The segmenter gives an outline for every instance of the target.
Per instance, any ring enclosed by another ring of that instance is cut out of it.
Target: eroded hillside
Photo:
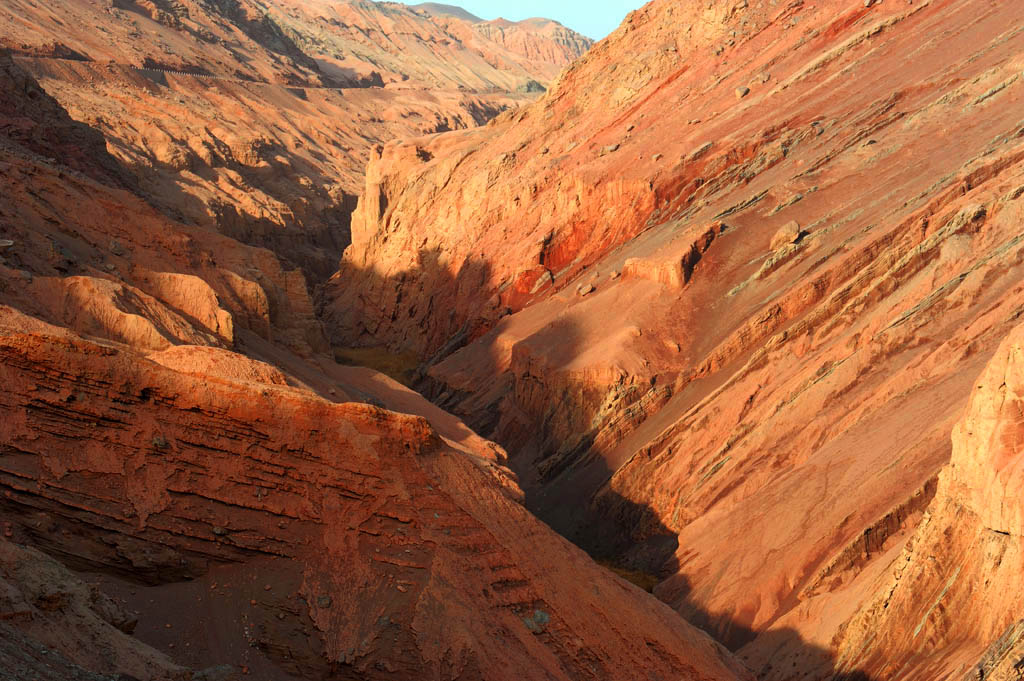
[[[371,162],[344,261],[329,288],[324,312],[332,342],[415,351],[423,361],[421,390],[506,448],[534,513],[593,554],[660,579],[654,593],[732,648],[763,678],[939,679],[967,676],[1019,611],[1019,577],[998,582],[1010,605],[996,608],[996,591],[971,590],[943,566],[960,559],[964,576],[986,574],[992,552],[973,541],[975,525],[931,525],[962,534],[955,551],[921,549],[940,541],[922,527],[951,504],[1013,506],[1009,497],[966,499],[940,476],[976,379],[1015,325],[1022,309],[1024,192],[1023,13],[1015,4],[940,0],[904,2],[671,2],[655,0],[577,62],[541,100],[476,130],[389,145]],[[894,609],[886,582],[902,560],[920,577]],[[1001,528],[1000,541],[1017,548],[1020,534]],[[1013,547],[1005,574],[1020,574]]]

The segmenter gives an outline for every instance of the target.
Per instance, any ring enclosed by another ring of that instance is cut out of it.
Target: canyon
[[[11,0],[0,14],[0,450],[0,667],[17,680],[577,679],[903,681],[1014,679],[1024,654],[1024,510],[1019,493],[1024,462],[1024,10],[1010,3],[957,0],[730,0],[649,2],[598,44],[548,19],[485,21],[453,5],[291,0],[67,0],[49,5]]]

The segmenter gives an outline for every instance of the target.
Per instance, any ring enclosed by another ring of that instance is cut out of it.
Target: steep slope
[[[719,679],[727,681],[752,678],[727,651],[648,594],[607,572],[528,513],[500,448],[470,432],[463,423],[375,372],[331,363],[301,272],[285,268],[272,252],[244,245],[208,228],[173,220],[140,198],[99,135],[71,118],[12,59],[0,57],[0,181],[0,384],[0,616],[2,673],[19,678],[226,680],[250,675],[269,681],[304,679]],[[65,568],[46,560],[26,544],[57,558]],[[66,568],[81,571],[89,585],[75,579]]]
[[[936,0],[911,3],[650,3],[570,69],[542,100],[477,130],[388,145],[368,168],[367,186],[353,219],[353,240],[323,306],[332,342],[413,350],[424,360],[422,388],[507,449],[531,510],[592,553],[660,576],[656,595],[739,651],[766,678],[826,678],[839,671],[888,679],[928,676],[922,659],[943,652],[924,622],[913,658],[897,670],[877,664],[900,655],[883,633],[863,639],[860,653],[837,660],[847,622],[872,602],[875,589],[936,493],[936,475],[950,457],[949,435],[978,373],[1014,324],[1022,299],[1024,156],[1021,119],[1022,13],[1015,5]]]
[[[530,79],[550,83],[562,68],[586,51],[593,42],[549,20],[500,24],[393,3],[350,0],[334,3],[287,0],[114,0],[98,3],[74,0],[43,6],[28,0],[13,0],[0,9],[0,44],[23,54],[172,70],[219,77],[300,86],[352,87],[407,81],[406,87],[420,82],[435,88],[501,89],[510,92]]]
[[[236,589],[262,593],[240,612],[212,604],[194,639],[201,646],[202,632],[241,619],[251,630],[252,644],[288,672],[303,677],[410,679],[580,679],[635,678],[636,671],[654,678],[734,678],[725,652],[636,588],[610,575],[503,495],[502,487],[516,487],[493,463],[474,459],[444,445],[424,420],[361,405],[336,405],[289,388],[187,376],[106,345],[8,331],[2,342],[3,411],[17,416],[0,429],[4,516],[13,519],[13,535],[51,550],[76,565],[121,572],[156,583],[201,577],[215,564],[234,564]],[[175,618],[150,609],[144,616]],[[252,587],[240,582],[246,567]]]
[[[953,429],[951,461],[940,471],[937,494],[916,532],[891,569],[879,581],[876,599],[845,628],[840,655],[845,664],[877,668],[881,679],[904,667],[916,667],[914,678],[977,678],[979,666],[985,679],[1010,679],[1019,676],[1013,668],[1024,655],[1024,633],[1020,613],[1024,568],[1021,542],[1024,512],[1019,493],[1022,471],[1022,412],[1024,408],[1024,326],[1017,325],[1005,339],[973,386],[966,412]],[[943,655],[919,662],[922,649],[942,650]],[[883,645],[864,643],[877,634],[885,638]]]
[[[115,157],[131,171],[142,191],[169,216],[218,229],[221,233],[249,244],[269,248],[306,272],[311,281],[323,280],[335,269],[338,255],[349,242],[349,216],[363,180],[363,168],[375,145],[395,138],[479,125],[518,100],[510,96],[481,97],[453,92],[433,93],[376,89],[335,90],[225,81],[194,76],[56,60],[19,58],[19,62],[78,119],[103,132]]]
[[[297,46],[259,3],[251,0],[110,0],[95,3],[78,0],[43,5],[27,0],[13,0],[0,9],[0,44],[24,54],[163,69],[246,80],[303,85],[332,85],[355,84],[325,80],[314,60]]]

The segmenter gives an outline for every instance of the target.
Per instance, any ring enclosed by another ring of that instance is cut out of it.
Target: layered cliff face
[[[933,678],[922,656],[943,654],[934,621],[924,621],[912,649],[897,641],[908,622],[883,616],[874,628],[856,626],[936,494],[938,473],[950,457],[950,432],[967,402],[974,380],[1015,323],[1023,298],[1024,145],[1021,133],[1021,10],[1014,6],[937,0],[911,3],[650,3],[566,72],[546,97],[479,130],[387,145],[369,167],[366,188],[353,219],[353,242],[328,290],[325,317],[332,342],[415,350],[424,361],[422,389],[507,449],[531,510],[589,551],[660,578],[654,593],[733,648],[764,678],[827,678],[836,673],[877,678]],[[977,642],[1004,625],[997,616]],[[962,649],[959,665],[979,650]]]
[[[75,566],[128,575],[157,585],[186,578],[206,580],[196,607],[206,611],[201,627],[211,632],[234,624],[267,659],[255,663],[269,677],[276,667],[303,678],[462,679],[635,678],[635,669],[654,678],[737,678],[728,654],[637,589],[613,577],[533,518],[502,490],[516,487],[498,465],[449,448],[423,418],[396,414],[366,405],[336,405],[300,390],[252,381],[192,377],[109,345],[16,330],[26,323],[7,309],[2,347],[3,411],[13,416],[0,427],[0,461],[8,535],[49,550]],[[140,617],[161,618],[174,628],[186,613],[151,608]],[[253,597],[240,609],[216,607],[240,592]],[[217,642],[193,642],[215,656]],[[115,658],[103,672],[127,671]],[[91,652],[83,646],[76,661],[85,665]]]
[[[974,384],[966,411],[953,429],[951,461],[940,471],[937,494],[916,532],[890,569],[879,579],[876,599],[845,627],[840,654],[845,665],[871,665],[884,676],[906,667],[918,667],[910,678],[978,678],[979,666],[985,679],[1009,679],[1017,676],[1013,666],[1024,657],[1024,631],[1020,611],[1024,557],[1022,553],[1022,505],[1019,492],[1022,464],[1022,411],[1024,404],[1024,327],[1017,325],[1005,339]],[[884,637],[884,646],[864,643],[875,636]],[[879,647],[887,653],[883,659],[878,653]]]
[[[294,0],[142,0],[109,0],[99,3],[74,0],[45,8],[27,0],[13,0],[0,11],[0,44],[23,54],[181,71],[217,77],[302,86],[354,87],[389,83],[424,84],[437,88],[501,89],[510,92],[530,79],[549,83],[561,69],[585,52],[593,42],[548,19],[523,22],[482,22],[471,15],[460,17],[399,4],[347,0],[331,4]]]
[[[337,258],[349,241],[349,215],[363,180],[362,168],[374,145],[405,133],[413,135],[480,125],[517,100],[514,96],[495,95],[484,98],[453,92],[432,93],[375,89],[334,90],[226,81],[195,76],[47,59],[18,59],[19,63],[76,118],[104,134],[113,155],[130,171],[141,191],[168,216],[219,229],[222,234],[252,245],[268,248],[304,270],[311,282],[323,280],[336,268]]]
[[[556,78],[561,70],[588,50],[593,42],[553,21],[544,19],[525,22],[485,22],[466,12],[454,12],[425,5],[411,7],[393,2],[382,3],[353,0],[327,4],[298,0],[277,0],[275,15],[303,48],[317,59],[325,74],[366,78],[372,75],[391,86],[515,91],[532,80],[547,85]]]

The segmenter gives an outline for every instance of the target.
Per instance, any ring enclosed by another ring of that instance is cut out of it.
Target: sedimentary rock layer
[[[0,408],[7,416],[0,428],[1,503],[15,537],[26,538],[77,566],[119,572],[154,582],[200,576],[215,562],[243,562],[265,556],[288,559],[278,580],[293,585],[285,618],[254,608],[255,645],[270,650],[293,674],[395,679],[606,678],[736,678],[739,668],[724,651],[643,592],[605,572],[501,492],[509,483],[500,467],[448,448],[423,418],[400,415],[365,405],[336,405],[292,388],[186,376],[120,349],[76,339],[7,332],[0,341],[0,379],[6,387]],[[295,643],[294,627],[306,631],[317,645]]]

